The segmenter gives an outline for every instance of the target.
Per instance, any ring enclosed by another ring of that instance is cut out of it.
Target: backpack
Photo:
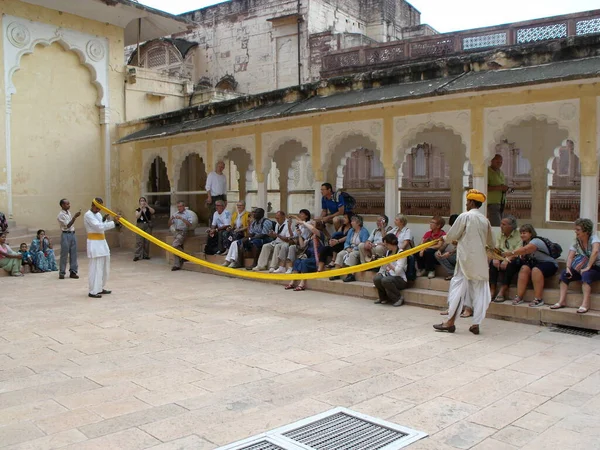
[[[558,259],[561,255],[563,251],[562,247],[558,244],[553,242],[545,237],[537,236],[537,238],[543,241],[547,248],[549,252],[549,253],[544,251],[540,249],[542,252],[547,254],[553,258]]]
[[[0,212],[0,232],[3,232],[7,230],[8,228],[8,223],[5,215],[3,214],[5,213]]]
[[[334,196],[334,199],[336,202],[339,201],[340,196],[343,200],[344,204],[344,211],[347,212],[352,212],[355,206],[356,206],[356,202],[355,198],[348,193],[344,191],[337,191]]]

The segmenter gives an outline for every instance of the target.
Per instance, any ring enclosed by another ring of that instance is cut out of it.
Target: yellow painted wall
[[[62,196],[70,197],[75,207],[88,208],[92,196],[105,196],[103,153],[96,89],[90,82],[90,74],[73,53],[65,52],[56,43],[48,48],[36,48],[35,52],[21,60],[21,69],[12,77],[18,93],[13,96],[12,136],[13,182],[13,210],[18,226],[57,228],[55,218],[59,209],[58,202]],[[123,30],[118,27],[14,0],[1,0],[0,5],[0,18],[7,14],[108,39],[109,49],[109,100],[111,142],[116,139],[116,124],[124,121],[124,93]],[[6,184],[5,121],[5,94],[4,77],[0,76],[0,177],[0,185]],[[117,195],[119,167],[115,149],[111,156],[112,177],[111,188],[113,197]],[[5,192],[0,190],[0,211],[7,211],[8,200]],[[4,74],[4,60],[0,57],[0,74]],[[0,49],[2,49],[4,36],[0,33]]]
[[[36,46],[34,53],[23,57],[20,69],[13,78],[17,93],[13,95],[12,142],[13,205],[16,223],[45,228],[56,228],[56,215],[59,209],[58,200],[63,197],[69,197],[74,210],[81,208],[85,211],[94,196],[103,195],[103,153],[96,102],[97,90],[91,83],[89,70],[80,64],[78,57],[55,43],[48,47]],[[69,80],[68,84],[59,80]]]
[[[153,70],[132,66],[128,68],[135,69],[136,74],[135,83],[131,83],[131,79],[129,76],[126,85],[126,121],[136,120],[141,118],[164,113],[181,109],[188,106],[186,97],[184,93],[187,80],[161,74]]]

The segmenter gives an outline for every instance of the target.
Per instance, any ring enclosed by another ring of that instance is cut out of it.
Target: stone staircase
[[[486,317],[536,324],[569,326],[586,329],[600,330],[600,281],[592,286],[591,310],[585,314],[576,313],[577,308],[582,304],[581,282],[571,282],[567,299],[567,308],[552,310],[548,307],[557,302],[559,297],[559,275],[564,267],[563,261],[556,275],[546,280],[544,292],[545,307],[530,308],[527,303],[515,306],[509,301],[500,304],[491,303]],[[438,266],[435,279],[421,277],[410,283],[409,288],[404,291],[405,300],[407,304],[442,310],[447,308],[447,294],[450,282],[444,280],[445,272]],[[330,281],[326,278],[307,281],[307,289],[374,300],[378,296],[372,282],[375,272],[368,271],[356,273],[357,282],[344,283],[342,280]],[[224,256],[205,256],[203,252],[206,236],[198,234],[187,240],[185,251],[197,257],[219,265],[224,261]],[[192,263],[187,263],[182,267],[186,270],[207,273],[215,273],[214,271]],[[530,285],[525,297],[526,302],[533,300],[533,292]],[[516,286],[511,286],[508,294],[512,297],[516,292]],[[172,264],[172,255],[165,252],[167,263]],[[276,284],[285,285],[285,281],[263,281]],[[245,265],[250,266],[253,260],[245,259]],[[289,295],[303,295],[291,291]],[[170,235],[166,242],[172,242]]]

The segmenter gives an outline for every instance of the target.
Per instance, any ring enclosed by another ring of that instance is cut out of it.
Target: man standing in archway
[[[500,226],[502,218],[505,200],[506,200],[506,193],[509,188],[505,183],[505,176],[501,169],[503,162],[503,156],[497,153],[492,160],[488,169],[488,195],[487,216],[492,226]]]
[[[209,227],[216,208],[215,205],[218,200],[223,201],[226,208],[227,204],[226,192],[227,194],[227,180],[225,174],[224,175],[225,163],[221,160],[216,163],[215,171],[208,173],[205,190],[207,191],[207,203],[209,207]]]

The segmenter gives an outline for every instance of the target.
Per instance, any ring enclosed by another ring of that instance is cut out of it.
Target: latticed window
[[[171,44],[163,42],[160,42],[141,49],[140,65],[142,67],[158,71],[172,75],[184,75],[188,73],[187,67],[184,63],[178,51]],[[134,58],[133,63],[136,63],[136,58]]]

